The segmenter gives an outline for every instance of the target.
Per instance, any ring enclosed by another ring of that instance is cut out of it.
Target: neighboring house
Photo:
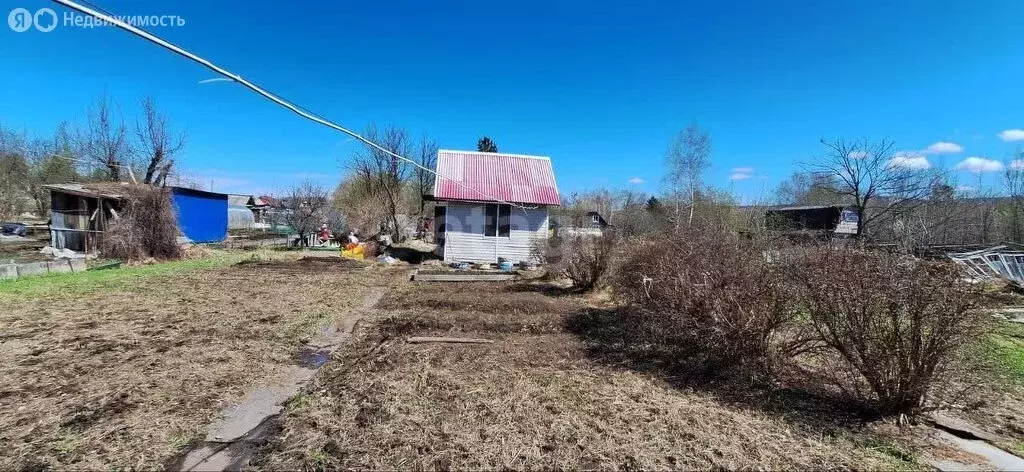
[[[552,225],[555,235],[562,237],[579,235],[588,236],[601,236],[606,229],[611,226],[607,222],[597,211],[589,211],[581,215],[575,216],[571,214],[565,214],[552,216]]]
[[[123,192],[134,184],[111,182],[80,184],[56,184],[43,186],[51,192],[51,245],[58,250],[66,248],[80,252],[93,252],[98,249],[103,234],[111,222],[119,217]],[[179,187],[171,187],[172,199],[175,206],[178,225],[183,236],[192,242],[213,242],[225,240],[227,228],[227,195]]]
[[[434,220],[435,241],[444,261],[496,262],[500,259],[516,262],[534,259],[536,242],[546,240],[549,226],[549,206],[559,206],[560,200],[550,158],[524,155],[446,150],[438,151],[434,192],[430,198],[436,201]]]

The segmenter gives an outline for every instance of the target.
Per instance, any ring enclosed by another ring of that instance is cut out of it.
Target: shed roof
[[[438,153],[434,191],[434,198],[440,200],[499,201],[527,204],[550,205],[560,205],[560,200],[550,158],[540,156],[449,150],[440,150]]]
[[[137,184],[132,184],[125,182],[95,182],[93,183],[76,183],[54,184],[43,185],[43,187],[52,191],[90,197],[99,197],[116,199],[120,199],[123,195],[125,190]]]

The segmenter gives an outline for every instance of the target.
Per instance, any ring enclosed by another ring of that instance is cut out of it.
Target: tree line
[[[866,242],[926,245],[959,244],[986,244],[1004,241],[1021,242],[1024,237],[1024,164],[1024,153],[1018,151],[1001,176],[1001,188],[985,193],[966,194],[957,185],[955,178],[943,169],[932,168],[907,160],[892,140],[842,139],[821,140],[822,150],[810,159],[799,163],[800,169],[778,185],[774,192],[741,206],[731,192],[707,183],[705,176],[711,165],[712,140],[708,132],[692,122],[671,139],[665,153],[664,190],[655,196],[631,190],[598,189],[569,195],[561,209],[555,210],[556,218],[578,225],[586,211],[596,211],[625,235],[643,234],[669,227],[675,229],[713,222],[727,221],[740,230],[763,226],[763,211],[769,206],[839,206],[853,210],[859,215],[855,236]]]
[[[45,218],[49,209],[49,193],[43,187],[47,184],[108,181],[131,181],[152,185],[164,185],[175,168],[175,158],[183,151],[186,141],[185,134],[173,128],[167,115],[159,110],[154,99],[146,96],[139,101],[137,115],[130,123],[125,119],[120,106],[106,95],[102,93],[88,109],[86,123],[82,125],[67,121],[59,123],[50,137],[31,136],[0,123],[0,218],[7,219],[29,212]]]

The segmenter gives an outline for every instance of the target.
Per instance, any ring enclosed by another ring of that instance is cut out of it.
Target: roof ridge
[[[524,154],[502,153],[495,153],[476,151],[471,151],[448,149],[439,149],[437,153],[455,153],[479,155],[486,155],[506,157],[528,158],[533,159],[546,160],[550,161],[552,159],[548,156],[528,155]]]

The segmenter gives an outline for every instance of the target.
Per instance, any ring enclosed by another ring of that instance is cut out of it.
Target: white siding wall
[[[547,238],[548,226],[548,207],[525,210],[513,207],[510,214],[510,233],[508,237],[485,236],[484,231],[486,215],[485,204],[448,202],[446,219],[447,231],[445,236],[444,261],[496,262],[499,256],[515,262],[531,259],[533,243],[537,238],[543,239]]]

